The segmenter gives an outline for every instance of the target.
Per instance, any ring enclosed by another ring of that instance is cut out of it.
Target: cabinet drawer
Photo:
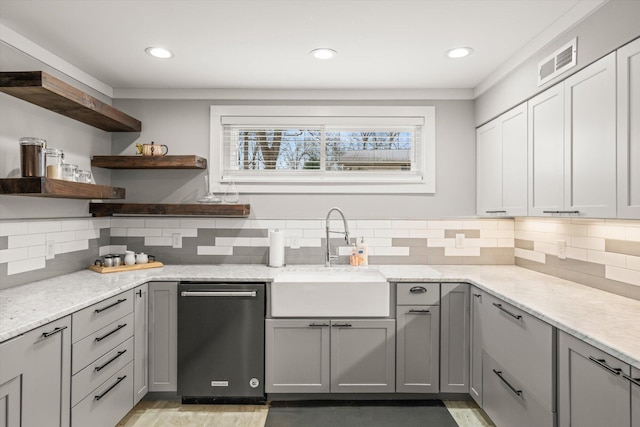
[[[113,427],[126,415],[133,405],[133,364],[132,362],[108,379],[100,386],[93,391],[72,409],[72,427],[83,427],[87,426],[98,427]]]
[[[113,349],[117,345],[129,338],[132,337],[134,328],[133,319],[133,312],[114,322],[73,344],[72,374],[75,374],[89,364]]]
[[[505,302],[483,292],[481,320],[482,324],[482,348],[508,371],[518,379],[521,383],[526,384],[531,393],[550,411],[555,411],[555,382],[554,378],[555,366],[555,329],[551,326]]]
[[[440,300],[440,283],[397,283],[397,305],[438,305]]]
[[[102,384],[113,375],[133,360],[133,338],[130,338],[109,352],[74,375],[72,379],[72,399],[71,406],[73,407],[89,394],[93,390]]]
[[[132,312],[133,312],[133,289],[110,298],[79,311],[73,314],[72,319],[72,340],[74,343],[86,337],[96,331]]]
[[[497,427],[517,426],[522,427],[554,427],[554,413],[545,408],[535,397],[524,384],[519,381],[505,368],[494,359],[486,353],[483,353],[483,408]]]

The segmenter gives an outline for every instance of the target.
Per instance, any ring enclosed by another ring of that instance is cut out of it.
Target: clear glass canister
[[[83,170],[79,169],[77,172],[77,181],[83,183],[92,183],[92,174],[90,170]]]
[[[77,177],[78,166],[73,164],[62,164],[62,179],[68,181],[72,181],[76,182],[78,178]]]
[[[30,137],[23,137],[19,139],[20,145],[21,173],[21,177],[41,177],[45,176],[45,158],[46,140],[40,138]]]
[[[46,177],[56,179],[62,179],[62,168],[64,157],[63,150],[58,149],[54,148],[47,148],[46,151]]]

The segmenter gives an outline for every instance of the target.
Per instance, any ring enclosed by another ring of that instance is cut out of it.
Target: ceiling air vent
[[[576,47],[577,45],[577,38],[575,38],[564,46],[559,49],[550,56],[541,61],[538,66],[538,86],[542,85],[559,75],[563,73],[576,65],[577,53]]]

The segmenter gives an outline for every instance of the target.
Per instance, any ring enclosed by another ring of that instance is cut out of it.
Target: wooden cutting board
[[[89,269],[98,273],[102,274],[119,272],[139,270],[146,269],[163,267],[163,263],[157,261],[155,262],[150,262],[145,264],[123,265],[112,267],[108,267],[93,265],[89,266]]]

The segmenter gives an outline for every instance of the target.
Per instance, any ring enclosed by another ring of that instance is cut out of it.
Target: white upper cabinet
[[[615,53],[612,53],[530,100],[528,104],[529,116],[529,215],[543,215],[566,214],[578,216],[605,218],[616,216],[616,86]]]
[[[618,50],[617,58],[618,112],[618,132],[617,136],[618,150],[618,217],[640,219],[640,38]]]
[[[527,214],[527,113],[526,104],[522,104],[481,127],[477,129],[477,214],[481,216],[491,215],[522,216]]]
[[[565,80],[564,86],[565,94],[565,210],[578,211],[580,216],[607,218],[616,217],[616,55],[612,53]]]

